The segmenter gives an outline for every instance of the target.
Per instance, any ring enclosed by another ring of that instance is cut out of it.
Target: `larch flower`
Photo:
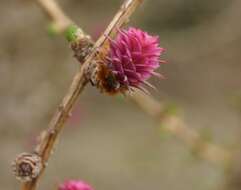
[[[134,28],[130,28],[127,30],[119,30],[119,31],[115,39],[109,39],[109,47],[103,61],[100,65],[97,78],[97,86],[103,91],[113,94],[113,93],[122,92],[136,88],[146,91],[143,85],[154,87],[146,81],[153,75],[161,78],[162,75],[154,71],[159,67],[161,63],[166,63],[160,60],[160,57],[165,49],[159,47],[159,36],[152,36],[145,32],[139,29]]]
[[[59,186],[58,190],[93,190],[93,188],[89,185],[86,183],[82,181],[76,180],[69,180],[65,182]]]

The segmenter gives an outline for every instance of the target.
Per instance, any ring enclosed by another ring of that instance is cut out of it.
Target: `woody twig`
[[[86,69],[87,69],[98,54],[104,47],[108,40],[108,36],[113,36],[122,25],[127,22],[131,15],[142,2],[142,0],[126,0],[121,7],[101,37],[97,41],[89,53],[83,61],[83,63],[80,69],[76,74],[69,89],[50,122],[48,128],[44,133],[38,146],[36,147],[35,154],[41,158],[42,166],[39,175],[28,182],[23,183],[22,190],[35,190],[38,182],[45,169],[54,147],[55,143],[61,132],[70,114],[73,107],[82,91],[89,81],[85,74]],[[164,127],[163,129],[174,135],[191,147],[198,148],[198,154],[203,158],[215,163],[225,163],[229,161],[231,157],[230,153],[222,148],[209,142],[204,141],[197,132],[190,128],[178,117],[174,115],[165,114],[165,108],[158,102],[149,96],[144,95],[138,92],[136,92],[129,98],[134,102],[145,112],[157,120]],[[73,25],[73,21],[68,17],[58,5],[55,0],[35,0],[49,18],[56,33],[62,34],[69,30]],[[78,36],[74,37],[81,38],[87,36],[82,29],[78,27]],[[69,40],[73,40],[71,36]]]
[[[22,190],[35,190],[37,184],[47,165],[49,159],[53,150],[55,143],[61,132],[70,114],[73,107],[82,91],[89,81],[85,75],[85,71],[91,63],[96,57],[99,51],[103,49],[108,37],[114,35],[118,29],[125,23],[126,23],[131,15],[142,2],[142,0],[126,0],[123,4],[107,28],[102,36],[98,39],[93,48],[91,52],[86,58],[82,66],[79,70],[74,77],[71,85],[61,104],[60,104],[50,122],[49,125],[35,151],[35,152],[41,159],[42,163],[42,167],[39,175],[30,181],[23,183]],[[57,31],[61,33],[67,30],[71,26],[72,22],[68,18],[63,12],[54,0],[38,0],[37,2],[49,16]],[[82,29],[78,29],[80,32],[77,34],[83,35]]]

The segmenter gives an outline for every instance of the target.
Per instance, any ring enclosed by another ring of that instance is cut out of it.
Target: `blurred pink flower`
[[[70,180],[66,181],[62,184],[59,186],[58,190],[93,190],[93,188],[86,183],[82,181],[76,180]]]

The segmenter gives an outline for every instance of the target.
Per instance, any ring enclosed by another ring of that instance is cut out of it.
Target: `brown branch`
[[[223,166],[227,166],[230,162],[231,156],[230,152],[210,142],[208,142],[204,139],[194,130],[188,128],[184,121],[180,118],[173,114],[166,113],[166,107],[154,99],[140,92],[137,92],[128,97],[132,100],[132,101],[136,103],[142,110],[156,119],[160,124],[163,130],[169,133],[175,135],[179,139],[187,144],[191,148],[196,151],[199,156],[207,160],[216,164],[219,164]]]
[[[107,40],[106,36],[110,36],[115,34],[117,28],[119,28],[125,23],[136,8],[143,0],[126,0],[104,33],[99,39],[94,46],[92,53],[87,57],[85,62],[79,72],[75,76],[68,92],[52,119],[49,125],[49,127],[37,148],[36,151],[42,158],[44,167],[40,174],[43,173],[54,146],[56,140],[64,126],[65,123],[68,118],[73,106],[78,98],[79,95],[83,90],[88,81],[84,76],[84,71],[95,58],[98,53],[104,46]],[[230,158],[230,154],[221,148],[211,143],[203,142],[202,138],[193,130],[189,129],[181,119],[175,116],[159,116],[163,109],[160,104],[150,97],[144,96],[137,92],[130,98],[135,102],[147,113],[155,118],[165,126],[165,130],[177,136],[177,137],[188,145],[192,147],[199,145],[200,149],[200,155],[206,159],[215,162],[227,162]],[[37,0],[38,3],[47,14],[51,20],[56,32],[61,33],[65,31],[73,22],[68,18],[54,0]],[[22,190],[34,190],[38,181],[40,176],[32,181],[23,184]]]
[[[55,31],[59,33],[63,32],[72,24],[72,20],[66,16],[66,15],[60,7],[56,2],[55,0],[36,0],[36,1],[49,18],[50,19]]]
[[[80,70],[75,76],[72,83],[70,88],[57,110],[52,119],[45,134],[40,143],[37,147],[36,152],[42,159],[43,167],[39,176],[33,180],[29,182],[23,184],[22,190],[35,190],[38,182],[46,167],[49,158],[53,150],[56,140],[63,128],[65,123],[68,118],[73,107],[80,94],[88,82],[88,81],[85,77],[85,70],[91,63],[96,57],[99,51],[101,51],[104,46],[108,36],[114,35],[117,29],[123,25],[129,18],[136,8],[141,4],[142,0],[126,0],[123,4],[111,22],[102,36],[98,40],[95,44],[92,52],[87,56],[86,60]],[[60,23],[60,19],[66,18],[55,2],[52,0],[38,0],[38,2],[41,6],[48,14],[54,23],[55,22]],[[67,25],[60,25],[65,27],[61,28],[65,30]],[[66,23],[72,23],[70,22],[66,20]]]
[[[46,168],[47,162],[53,150],[55,142],[56,142],[57,138],[60,134],[60,133],[63,128],[65,123],[69,116],[71,111],[74,104],[78,98],[79,94],[82,92],[88,81],[85,79],[84,75],[83,70],[79,71],[74,78],[70,88],[67,94],[64,98],[50,122],[47,131],[44,132],[44,135],[39,143],[34,151],[40,156],[42,160],[43,168],[41,171],[40,175],[36,178],[29,182],[24,183],[22,187],[22,190],[32,190],[36,189],[36,186],[40,176],[43,173],[45,168]]]
[[[216,145],[210,143],[204,142],[200,136],[196,131],[189,128],[187,126],[181,119],[176,116],[165,117],[161,117],[160,114],[165,108],[164,106],[160,105],[160,103],[149,96],[145,96],[137,91],[134,95],[130,97],[141,109],[151,116],[155,118],[165,126],[164,130],[165,130],[176,136],[181,140],[185,142],[188,146],[193,147],[197,147],[197,144],[202,144],[202,149],[199,153],[202,157],[213,162],[225,162],[229,160],[231,156],[229,152]],[[48,0],[37,0],[38,3],[49,16],[53,23],[60,23],[62,18],[67,18],[62,20],[69,20],[68,18],[60,8],[54,1]],[[130,13],[132,13],[130,9],[134,9],[142,1],[138,1],[132,2],[134,1],[128,0],[122,7],[115,17],[112,22],[106,30],[105,35],[110,35],[116,31],[113,30],[121,26],[118,25],[118,20],[121,16],[127,20]],[[95,50],[99,46],[103,45],[106,40],[104,34],[100,39],[95,46]],[[124,15],[126,8],[131,2],[133,7],[129,7],[130,12]],[[62,30],[57,31],[60,33],[66,29],[69,25],[64,25],[67,27]],[[68,23],[72,23],[71,21]]]

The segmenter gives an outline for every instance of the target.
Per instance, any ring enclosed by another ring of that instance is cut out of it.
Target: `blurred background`
[[[238,156],[232,164],[237,170],[228,171],[221,167],[198,158],[193,155],[191,150],[173,136],[163,133],[153,120],[130,102],[120,97],[109,97],[99,93],[95,88],[88,87],[80,99],[74,110],[55,152],[49,163],[48,168],[41,182],[41,189],[56,189],[57,184],[66,179],[82,179],[92,184],[95,189],[116,190],[139,190],[154,189],[187,190],[214,190],[241,189],[241,169]],[[152,83],[158,87],[158,92],[150,91],[154,96],[162,102],[170,102],[179,106],[180,114],[192,129],[209,136],[211,141],[229,150],[234,150],[238,153],[241,146],[240,136],[241,132],[240,124],[241,104],[241,27],[240,23],[241,13],[241,0],[151,0],[145,2],[141,8],[137,10],[131,20],[131,25],[139,27],[153,34],[159,35],[161,46],[167,49],[163,59],[168,60],[169,64],[163,65],[160,70],[167,78],[167,80],[152,79]],[[52,37],[48,32],[48,20],[33,0],[1,0],[0,5],[0,121],[0,183],[3,190],[19,189],[19,184],[12,175],[10,167],[12,161],[19,152],[30,150],[36,142],[35,138],[41,130],[45,129],[54,111],[64,95],[78,66],[66,41],[60,36]],[[122,0],[58,0],[68,15],[87,32],[96,37],[107,25],[121,4]]]

